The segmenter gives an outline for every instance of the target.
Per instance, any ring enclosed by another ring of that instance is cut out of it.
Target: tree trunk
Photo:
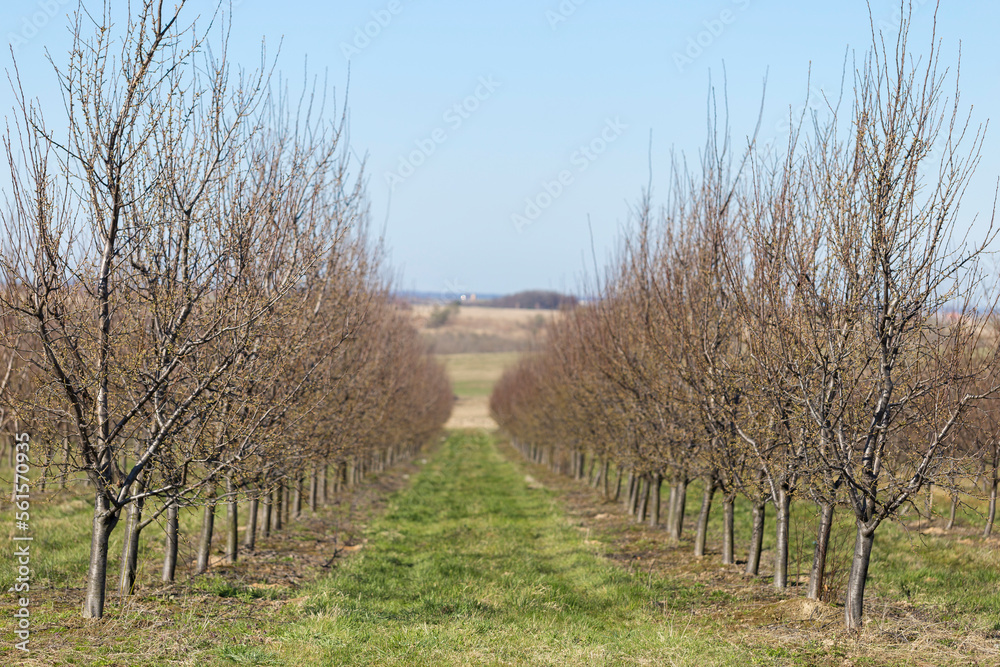
[[[991,536],[995,518],[996,512],[998,489],[998,480],[995,471],[991,483],[988,510],[986,520],[986,525],[984,530],[983,537],[987,538]]]
[[[281,531],[282,527],[283,484],[277,484],[273,490],[272,513],[272,530],[275,532]]]
[[[320,467],[320,474],[319,479],[320,487],[319,496],[320,502],[323,507],[327,506],[329,500],[328,489],[329,467],[327,463]]]
[[[654,528],[658,526],[660,519],[661,491],[663,478],[661,473],[655,473],[652,478],[652,496],[650,500],[649,525]]]
[[[775,561],[773,582],[775,588],[782,590],[787,587],[788,575],[789,535],[789,524],[790,494],[786,487],[782,486],[778,488],[776,529]]]
[[[703,498],[698,520],[694,549],[694,557],[699,558],[704,557],[707,538],[707,532],[710,515],[711,506],[716,488],[715,480],[709,477],[706,481],[703,493]]]
[[[821,597],[824,581],[826,559],[835,506],[831,503],[822,503],[820,507],[820,519],[814,551],[814,558],[810,575],[807,598],[817,600]]]
[[[214,529],[215,507],[214,491],[210,496],[203,512],[202,528],[198,547],[196,572],[199,574],[206,572],[209,566],[209,560]]]
[[[110,511],[111,503],[100,489],[100,485],[95,483],[99,490],[96,495],[94,514],[92,525],[91,546],[86,587],[86,592],[83,613],[83,618],[102,618],[105,600],[108,553],[108,539],[118,521],[118,514]]]
[[[590,462],[590,468],[586,478],[589,480],[590,484],[595,489],[599,481],[595,476],[595,470],[599,470],[596,465],[597,457],[591,457]]]
[[[951,499],[949,515],[949,519],[945,529],[951,531],[954,527],[956,518],[958,502],[959,502],[959,497],[957,493],[951,493]]]
[[[164,549],[165,553],[162,575],[162,580],[165,584],[174,581],[177,560],[178,542],[178,508],[176,500],[170,499],[166,512],[166,530],[165,545]]]
[[[857,530],[856,541],[850,574],[848,579],[847,592],[845,603],[845,622],[848,630],[856,631],[861,629],[863,622],[863,600],[874,537],[874,531],[867,531],[859,524]]]
[[[731,565],[735,564],[734,549],[734,508],[735,498],[731,495],[727,495],[724,499],[723,506],[724,512],[722,560],[723,565]]]
[[[235,484],[232,482],[231,478],[227,477],[227,536],[226,557],[227,563],[232,564],[237,563],[239,542],[238,537],[238,503]]]
[[[630,516],[634,513],[632,509],[634,504],[634,500],[636,491],[635,484],[635,475],[631,470],[628,476],[627,488],[628,490],[626,502],[626,508]]]
[[[602,469],[603,487],[603,495],[605,499],[609,499],[610,487],[610,483],[609,479],[610,471],[610,465],[607,459],[603,463]]]
[[[759,502],[753,508],[753,518],[751,535],[747,562],[745,571],[747,575],[757,576],[759,572],[759,565],[761,556],[763,537],[765,528],[766,510],[766,502]]]
[[[265,538],[270,537],[272,521],[273,521],[272,508],[272,492],[267,491],[263,495],[263,514],[261,523],[262,535]]]
[[[255,544],[258,518],[259,500],[255,494],[250,500],[248,509],[246,531],[244,537],[244,547],[249,552],[253,552],[255,548]]]
[[[651,493],[651,477],[648,475],[644,475],[640,478],[641,490],[640,501],[637,516],[637,522],[641,523],[645,521],[648,514],[649,506],[649,501]]]
[[[318,509],[319,491],[319,470],[317,466],[313,466],[310,479],[309,492],[309,507],[311,512],[315,515]]]
[[[669,521],[669,534],[671,541],[675,544],[679,542],[682,535],[686,505],[686,494],[688,483],[688,479],[685,473],[675,477],[675,485],[676,493],[671,510],[671,517]]]
[[[130,505],[126,522],[126,529],[123,541],[123,548],[119,579],[119,594],[123,597],[131,595],[134,591],[137,569],[138,555],[144,499],[140,498],[133,501]],[[144,474],[140,472],[134,484],[136,494],[140,496],[144,489],[143,479]]]
[[[301,518],[302,511],[302,502],[304,486],[303,476],[300,472],[296,477],[295,489],[294,492],[293,517],[297,520]]]
[[[634,488],[632,496],[632,503],[630,507],[629,514],[634,517],[638,514],[641,498],[642,486],[642,475],[635,475],[633,479],[633,486]]]
[[[70,440],[68,434],[68,427],[64,426],[63,445],[64,462],[65,466],[60,479],[60,486],[62,489],[66,489],[67,481],[69,476],[71,452],[70,445]]]
[[[282,484],[282,497],[283,519],[283,525],[287,526],[291,523],[293,502],[291,485]]]
[[[674,523],[676,519],[676,509],[677,497],[679,482],[676,472],[672,477],[669,489],[666,523],[666,527],[668,535],[673,535],[675,531]]]
[[[925,500],[925,513],[928,526],[932,520],[933,508],[933,485],[929,482],[927,485],[927,490]]]

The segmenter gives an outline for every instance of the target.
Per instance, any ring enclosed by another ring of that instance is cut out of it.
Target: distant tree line
[[[575,307],[578,302],[577,298],[571,295],[567,295],[552,291],[545,291],[534,290],[518,292],[514,294],[485,300],[476,301],[473,305],[488,307],[557,310]]]

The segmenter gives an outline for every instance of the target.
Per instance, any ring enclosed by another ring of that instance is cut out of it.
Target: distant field
[[[520,353],[492,353],[488,354],[466,354],[438,355],[444,362],[453,383],[453,388],[457,396],[464,398],[488,397],[492,391],[494,385],[501,376],[504,370],[516,362],[520,357]]]
[[[495,429],[496,425],[489,415],[488,401],[494,385],[505,369],[516,363],[522,354],[514,353],[458,354],[438,355],[445,365],[458,400],[446,428],[476,428]]]
[[[540,341],[545,324],[559,315],[558,311],[526,309],[473,307],[454,307],[422,304],[412,306],[409,311],[412,319],[432,352],[439,354],[520,352],[528,350]]]
[[[435,356],[444,362],[453,386],[453,390],[458,399],[446,428],[453,429],[474,428],[495,429],[497,425],[490,417],[488,403],[493,387],[504,371],[543,340],[545,324],[560,316],[560,311],[528,309],[419,304],[409,307],[408,311],[413,322]]]

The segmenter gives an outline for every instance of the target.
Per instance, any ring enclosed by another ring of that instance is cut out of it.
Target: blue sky
[[[342,2],[243,0],[233,5],[230,56],[251,67],[258,63],[262,39],[273,54],[280,43],[279,69],[297,82],[307,61],[310,72],[326,75],[341,97],[350,71],[350,141],[359,160],[365,159],[373,217],[378,227],[385,225],[388,247],[400,288],[441,292],[506,292],[536,288],[576,291],[595,251],[600,263],[611,252],[647,179],[651,130],[654,193],[664,190],[671,149],[695,158],[706,137],[706,96],[710,79],[720,85],[725,67],[733,137],[742,142],[756,123],[765,74],[768,84],[760,138],[781,140],[789,110],[838,90],[847,47],[863,53],[870,45],[869,9],[862,0],[821,3],[754,0],[716,0],[700,3],[641,0],[507,0],[503,2],[436,0],[362,0]],[[937,21],[943,62],[953,66],[962,47],[962,105],[974,106],[973,120],[985,123],[998,107],[1000,3],[943,0]],[[68,42],[65,14],[76,5],[68,0],[7,0],[0,8],[0,25],[13,46],[26,90],[58,114],[58,100],[44,49],[62,63]],[[987,135],[982,162],[962,208],[965,217],[988,217],[1000,167],[1000,137],[993,129]],[[916,2],[911,47],[925,53],[929,44],[933,2]],[[894,25],[899,2],[871,0],[872,13],[878,25]],[[211,13],[215,2],[192,0],[188,16]],[[6,85],[0,91],[0,108],[6,114],[13,99]]]

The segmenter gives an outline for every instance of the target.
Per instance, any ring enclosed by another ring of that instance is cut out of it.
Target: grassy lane
[[[601,559],[561,512],[550,493],[529,483],[513,464],[502,458],[487,435],[453,435],[415,479],[412,487],[393,498],[387,513],[370,527],[368,547],[329,578],[318,583],[303,604],[304,619],[279,631],[266,650],[223,646],[220,654],[232,662],[267,664],[547,664],[750,664],[744,651],[689,626],[683,611],[694,592],[642,574],[632,574]]]

